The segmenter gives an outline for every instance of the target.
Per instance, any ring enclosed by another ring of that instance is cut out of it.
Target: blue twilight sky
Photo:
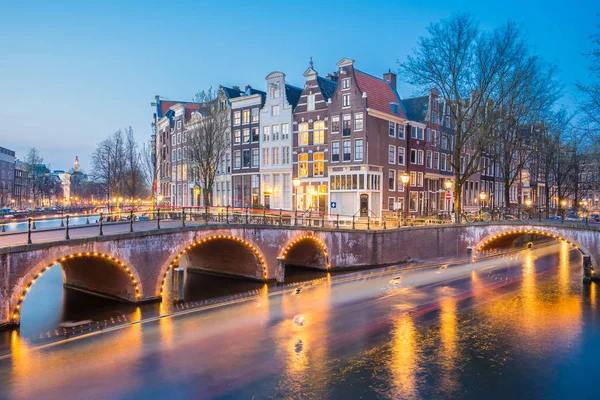
[[[274,69],[285,72],[290,83],[301,86],[310,55],[314,58],[315,69],[325,76],[343,56],[354,59],[358,69],[379,76],[405,58],[429,24],[457,12],[469,12],[479,19],[483,28],[493,28],[510,19],[522,24],[529,41],[543,58],[558,65],[565,90],[564,103],[569,104],[575,82],[589,80],[588,60],[581,54],[591,49],[590,34],[598,31],[600,3],[590,0],[555,1],[507,0],[487,3],[480,0],[430,0],[424,3],[401,1],[253,1],[26,1],[0,0],[0,145],[15,150],[21,158],[28,147],[36,146],[55,169],[68,169],[77,154],[84,169],[90,168],[89,157],[95,144],[116,130],[131,125],[140,141],[149,139],[153,97],[157,94],[173,100],[189,100],[198,89],[221,84],[264,88],[264,77]],[[408,97],[415,92],[406,85],[399,85],[400,97]]]

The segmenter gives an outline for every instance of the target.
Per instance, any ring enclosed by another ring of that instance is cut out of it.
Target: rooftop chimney
[[[236,85],[235,85],[231,87],[234,89],[237,90],[241,89],[240,88],[240,87]]]
[[[328,73],[326,77],[326,79],[328,79],[332,81],[337,82],[338,78],[338,73],[339,72],[335,71],[332,73]]]
[[[383,75],[383,79],[389,82],[390,83],[393,90],[396,90],[396,82],[397,76],[396,74],[391,72],[391,70],[387,70],[389,71]]]

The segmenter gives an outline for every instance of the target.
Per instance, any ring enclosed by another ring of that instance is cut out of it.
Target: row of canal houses
[[[219,88],[219,105],[230,115],[230,148],[219,166],[212,196],[214,206],[253,207],[304,211],[309,210],[349,217],[356,216],[377,218],[400,211],[414,215],[445,213],[451,208],[446,182],[452,180],[451,158],[453,142],[452,123],[435,89],[426,96],[401,100],[396,87],[396,75],[390,71],[378,77],[356,69],[354,60],[344,58],[339,61],[335,72],[322,76],[314,68],[312,60],[304,74],[305,82],[302,88],[287,84],[285,74],[277,71],[267,74],[265,91],[248,86],[243,90],[236,86]],[[201,185],[189,171],[185,132],[186,123],[194,119],[202,105],[195,103],[165,101],[157,97],[155,120],[155,139],[159,169],[156,192],[164,204],[189,207],[202,205]],[[465,208],[477,206],[480,178],[478,173],[464,187]],[[492,198],[502,199],[498,184],[485,188]],[[402,181],[403,174],[408,174],[409,180],[405,186]]]

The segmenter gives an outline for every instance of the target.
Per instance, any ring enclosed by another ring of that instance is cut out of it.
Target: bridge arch
[[[266,281],[268,278],[268,274],[266,261],[260,249],[253,243],[247,240],[228,234],[222,234],[218,235],[212,235],[201,238],[194,239],[192,243],[179,251],[162,270],[157,285],[158,296],[163,297],[166,282],[168,274],[172,269],[180,266],[183,259],[187,257],[190,264],[197,262],[207,263],[213,265],[201,270],[241,276]],[[216,268],[215,266],[219,265],[230,264],[235,261],[239,262],[237,265],[242,267],[235,271],[227,268]]]
[[[327,248],[324,242],[316,236],[308,234],[304,234],[294,238],[289,242],[286,245],[280,255],[286,265],[291,265],[322,269],[329,269],[330,267]]]
[[[12,291],[11,297],[10,322],[16,325],[20,323],[22,305],[25,298],[38,278],[55,265],[60,265],[63,275],[63,284],[68,287],[93,293],[99,295],[134,302],[138,301],[142,297],[143,289],[138,271],[132,266],[126,264],[121,260],[106,253],[92,252],[77,252],[37,264],[29,269]]]
[[[513,226],[507,226],[497,230],[485,236],[474,246],[475,254],[480,253],[488,246],[499,241],[512,238],[516,238],[523,235],[533,235],[544,236],[549,238],[553,238],[571,245],[585,255],[589,255],[591,259],[593,269],[596,269],[598,264],[594,252],[592,252],[578,241],[573,235],[569,234],[569,230],[565,229],[564,231],[556,228],[537,226],[517,228]]]

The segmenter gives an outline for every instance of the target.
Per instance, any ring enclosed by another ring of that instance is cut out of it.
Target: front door
[[[360,197],[360,216],[363,217],[367,217],[368,215],[368,194],[361,194]]]
[[[270,194],[264,194],[264,198],[265,204],[264,204],[266,209],[270,209]]]

